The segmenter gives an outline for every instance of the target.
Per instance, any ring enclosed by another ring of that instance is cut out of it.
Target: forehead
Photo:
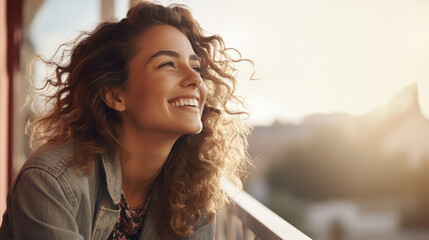
[[[140,58],[147,59],[151,56],[159,51],[168,50],[175,51],[182,55],[186,57],[192,54],[195,54],[193,50],[190,42],[188,39],[181,31],[174,27],[169,25],[158,25],[151,27],[147,30],[137,39],[138,51],[140,51],[136,54],[140,56]]]

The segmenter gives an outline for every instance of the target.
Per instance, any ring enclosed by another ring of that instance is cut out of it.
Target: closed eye
[[[175,68],[175,65],[173,61],[167,61],[169,62],[165,62],[159,65],[157,68],[160,68],[168,66]]]
[[[198,66],[193,66],[192,69],[194,69],[196,72],[201,73],[201,68]]]

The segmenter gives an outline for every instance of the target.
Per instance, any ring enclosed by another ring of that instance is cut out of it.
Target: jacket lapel
[[[140,234],[139,239],[140,240],[153,240],[160,239],[159,234],[158,236],[156,225],[154,222],[154,218],[152,208],[149,208],[149,209],[145,218],[143,228]]]
[[[119,157],[119,153],[115,150],[114,152],[102,155],[102,162],[104,167],[106,180],[107,189],[110,196],[114,204],[119,204],[121,198],[122,188],[122,179],[121,166]]]

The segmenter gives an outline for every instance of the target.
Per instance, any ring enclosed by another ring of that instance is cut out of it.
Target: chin
[[[184,132],[186,133],[184,134],[198,134],[202,131],[203,127],[204,126],[200,123],[198,124],[196,124],[191,127],[191,126],[187,128]]]
[[[202,125],[197,131],[192,134],[197,134],[201,133],[201,132],[203,128]]]
[[[189,133],[190,134],[199,134],[202,130],[203,129],[202,125],[197,127],[196,127],[192,129]]]

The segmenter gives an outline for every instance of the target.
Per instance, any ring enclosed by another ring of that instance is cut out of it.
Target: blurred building
[[[394,235],[398,233],[400,228],[400,206],[398,202],[394,200],[390,201],[381,201],[359,202],[348,200],[333,200],[319,203],[311,204],[306,211],[306,228],[313,236],[317,236],[318,240],[328,240],[334,238],[340,234],[342,239],[348,239],[352,238],[361,239],[364,235],[366,240],[371,236],[377,237]],[[370,237],[373,239],[380,239],[378,238]],[[386,237],[381,238],[386,240]]]

